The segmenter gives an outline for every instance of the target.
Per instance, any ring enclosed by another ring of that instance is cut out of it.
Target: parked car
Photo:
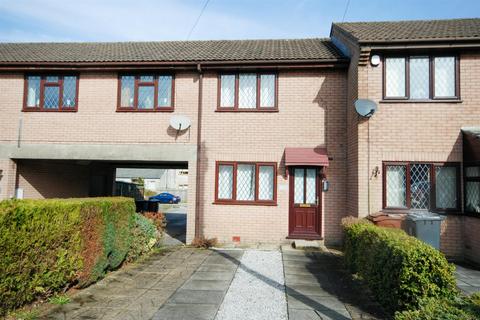
[[[176,204],[180,202],[181,200],[181,198],[172,194],[166,192],[155,195],[149,198],[149,201],[154,202],[165,203]]]

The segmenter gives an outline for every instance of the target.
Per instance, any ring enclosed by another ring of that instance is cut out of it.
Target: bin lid
[[[440,221],[445,219],[445,216],[442,216],[436,213],[427,211],[417,211],[415,212],[411,212],[407,215],[406,219],[408,219],[414,221],[424,221],[422,220],[429,221]]]

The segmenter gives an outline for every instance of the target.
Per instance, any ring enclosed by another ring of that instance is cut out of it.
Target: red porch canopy
[[[314,148],[285,148],[285,165],[288,166],[328,166],[329,162],[327,153],[326,148],[318,147]]]

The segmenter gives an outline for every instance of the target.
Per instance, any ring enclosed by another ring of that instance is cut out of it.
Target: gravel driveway
[[[221,320],[251,319],[253,320],[274,319],[278,320],[287,319],[287,305],[285,291],[282,258],[280,251],[270,251],[248,250],[243,255],[232,283],[217,314],[216,319]]]

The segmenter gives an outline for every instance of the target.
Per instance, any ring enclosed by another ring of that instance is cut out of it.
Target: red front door
[[[292,167],[290,170],[290,183],[289,188],[290,192],[289,233],[289,238],[302,239],[321,239],[321,200],[320,187],[319,168],[313,167]]]

